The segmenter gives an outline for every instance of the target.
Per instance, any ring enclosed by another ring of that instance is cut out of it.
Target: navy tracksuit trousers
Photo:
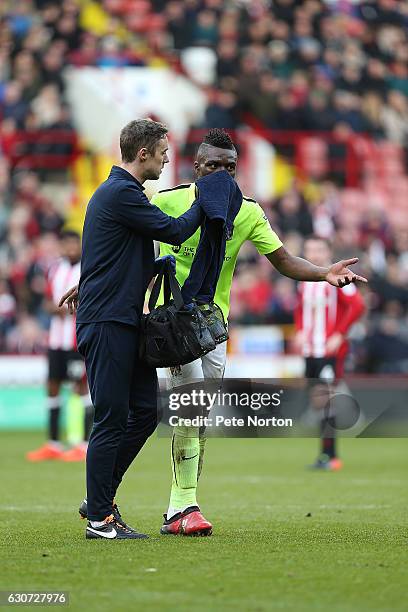
[[[138,359],[139,337],[138,329],[134,326],[113,322],[77,324],[78,351],[84,356],[90,392],[95,411],[94,424],[90,437],[87,454],[87,484],[88,516],[90,520],[101,521],[112,513],[112,502],[124,474],[147,440],[157,426],[157,378],[156,369],[149,367]]]

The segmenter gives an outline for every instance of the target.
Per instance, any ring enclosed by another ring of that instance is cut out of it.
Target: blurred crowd
[[[234,128],[249,116],[258,120],[267,128],[278,130],[331,130],[342,133],[349,132],[366,133],[377,139],[384,138],[404,145],[408,145],[408,4],[394,0],[379,0],[375,2],[339,2],[279,0],[269,3],[225,3],[212,0],[195,17],[195,27],[190,29],[190,38],[178,44],[210,46],[214,53],[215,70],[214,87],[209,93],[210,102],[206,115],[206,126]],[[184,2],[168,2],[180,15],[179,20],[191,19]]]
[[[233,130],[250,116],[258,120],[267,128],[286,130],[336,130],[368,133],[375,138],[386,138],[404,145],[408,144],[408,4],[397,0],[386,0],[354,2],[350,0],[229,0],[104,0],[100,2],[89,0],[3,0],[0,9],[0,70],[2,117],[10,120],[5,127],[11,129],[10,122],[33,129],[36,125],[49,127],[69,122],[69,112],[63,100],[64,84],[61,72],[64,65],[128,66],[153,65],[163,62],[185,71],[203,87],[208,96],[208,106],[203,127],[222,127]]]
[[[268,129],[330,131],[343,134],[365,133],[376,139],[387,139],[408,149],[408,3],[395,0],[366,1],[268,0],[102,0],[3,0],[0,4],[0,352],[42,352],[46,346],[48,317],[42,304],[47,272],[59,252],[58,236],[66,216],[65,200],[57,196],[69,181],[69,174],[46,164],[35,171],[24,160],[24,152],[53,156],[71,154],[71,141],[56,139],[28,143],[18,135],[53,131],[73,132],[70,109],[65,93],[63,70],[66,66],[143,66],[168,65],[187,74],[207,94],[208,102],[203,123],[194,127],[221,127],[235,131],[248,123]],[[304,236],[314,232],[331,238],[334,258],[360,255],[360,268],[371,280],[365,293],[370,315],[355,329],[354,367],[372,371],[408,371],[408,229],[391,227],[385,215],[376,209],[352,228],[342,226],[340,184],[324,179],[312,199],[299,181],[276,201],[262,204],[288,250],[301,255]],[[276,274],[265,258],[260,258],[251,246],[246,244],[240,255],[233,291],[232,322],[292,324],[296,291],[295,283]]]
[[[313,233],[329,240],[332,246],[332,261],[354,257],[359,257],[355,270],[369,279],[369,285],[358,285],[367,306],[367,313],[363,320],[355,325],[352,331],[352,349],[347,366],[354,371],[386,373],[408,373],[408,225],[393,228],[382,211],[374,209],[357,224],[351,226],[343,221],[341,206],[341,189],[333,181],[325,180],[311,199],[307,196],[306,186],[295,182],[283,196],[263,206],[265,211],[287,250],[296,255],[302,256],[304,239]],[[285,345],[288,352],[292,351],[292,334],[293,314],[297,299],[297,283],[278,274],[264,256],[260,256],[252,244],[246,243],[240,251],[232,291],[230,320],[237,324],[278,324],[287,329]]]

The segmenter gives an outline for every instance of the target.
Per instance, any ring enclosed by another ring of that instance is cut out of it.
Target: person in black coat
[[[168,159],[167,128],[159,123],[145,119],[133,121],[124,127],[120,136],[122,162],[120,166],[113,166],[108,179],[97,188],[88,205],[83,230],[81,273],[78,292],[77,329],[78,350],[84,357],[95,416],[87,454],[87,498],[81,506],[80,513],[88,518],[86,539],[134,539],[148,536],[136,532],[123,521],[114,501],[114,495],[127,469],[157,425],[157,371],[141,362],[138,355],[140,318],[142,314],[145,294],[151,279],[158,272],[154,254],[153,239],[179,246],[197,230],[202,220],[201,207],[196,203],[183,215],[176,219],[165,214],[157,207],[151,204],[144,193],[143,182],[158,179]]]

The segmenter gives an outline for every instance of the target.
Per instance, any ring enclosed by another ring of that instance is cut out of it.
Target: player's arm
[[[282,246],[280,248],[265,255],[269,260],[280,273],[288,277],[298,281],[326,281],[336,287],[342,287],[356,281],[367,282],[367,279],[354,273],[348,266],[352,265],[358,262],[358,258],[353,258],[337,262],[328,267],[323,267],[317,266],[302,258],[292,255]]]
[[[354,285],[350,285],[343,288],[338,291],[338,301],[341,308],[342,316],[337,320],[336,327],[333,334],[327,339],[326,349],[328,354],[335,354],[341,346],[345,340],[348,332],[351,327],[362,315],[365,311],[365,303],[360,293]]]
[[[163,212],[156,206],[150,203],[145,196],[141,196],[139,190],[128,187],[121,190],[119,195],[117,204],[114,209],[114,214],[117,221],[122,224],[133,229],[141,234],[162,242],[174,245],[179,245],[192,236],[201,224],[203,217],[202,210],[198,202],[194,202],[192,206],[184,214],[177,218],[172,217]]]
[[[347,267],[356,263],[359,258],[354,258],[346,260],[342,260],[328,267],[319,267],[304,259],[291,254],[285,249],[277,235],[272,229],[268,220],[260,205],[254,202],[253,213],[256,219],[250,234],[249,238],[254,244],[260,253],[265,255],[268,259],[281,274],[298,281],[326,281],[336,287],[341,287],[356,281],[368,282],[365,278],[357,275]]]

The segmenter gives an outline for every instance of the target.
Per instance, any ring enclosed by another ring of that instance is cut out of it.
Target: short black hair
[[[146,148],[151,155],[154,155],[157,144],[161,139],[165,137],[168,132],[168,128],[163,124],[149,119],[138,119],[130,122],[121,130],[120,137],[120,146],[122,161],[126,163],[132,163],[136,158],[139,149]]]
[[[69,238],[74,238],[80,240],[81,240],[81,236],[80,233],[73,229],[63,229],[60,233],[60,239],[63,240]]]
[[[204,137],[202,144],[205,144],[219,148],[231,150],[235,149],[235,146],[230,136],[224,129],[216,128],[211,128]]]

